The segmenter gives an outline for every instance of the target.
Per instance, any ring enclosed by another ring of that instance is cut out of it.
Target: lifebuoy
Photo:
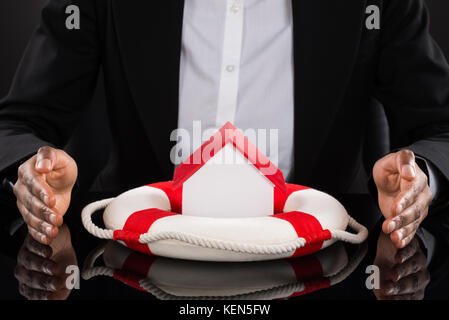
[[[215,261],[256,261],[298,257],[318,251],[329,246],[339,240],[352,243],[361,243],[367,238],[368,230],[350,217],[343,206],[332,196],[316,190],[298,185],[286,184],[287,193],[276,191],[274,195],[274,214],[270,216],[249,218],[221,218],[199,217],[182,214],[182,188],[173,188],[173,183],[169,181],[145,186],[130,190],[114,198],[98,201],[86,206],[82,212],[82,222],[89,232],[99,238],[115,240],[134,250],[153,255],[190,260]],[[99,228],[91,220],[92,213],[105,208],[103,218],[106,229]],[[357,233],[345,231],[349,228]]]
[[[108,276],[138,290],[149,293],[161,300],[193,299],[280,299],[304,295],[313,292],[330,287],[346,279],[356,268],[362,260],[366,253],[367,245],[361,245],[350,256],[343,243],[337,243],[315,254],[300,258],[246,263],[216,263],[171,259],[151,256],[133,251],[110,240],[109,242],[95,249],[87,258],[82,273],[83,280],[87,280],[100,276]],[[101,266],[94,266],[95,262],[101,255],[105,264]]]

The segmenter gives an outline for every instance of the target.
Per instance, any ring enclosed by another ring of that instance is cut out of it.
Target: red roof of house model
[[[226,145],[230,143],[252,164],[276,187],[282,192],[286,193],[286,184],[282,172],[236,128],[229,122],[228,122],[207,141],[176,168],[173,181],[173,187],[177,188],[193,175],[197,171],[210,159]]]

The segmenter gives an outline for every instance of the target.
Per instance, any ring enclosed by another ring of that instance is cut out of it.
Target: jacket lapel
[[[173,166],[170,160],[170,150],[172,146],[170,142],[171,131],[177,128],[180,54],[181,46],[184,0],[157,1],[139,0],[133,0],[130,6],[129,1],[119,0],[112,0],[113,16],[123,65],[133,99],[140,114],[143,125],[158,159],[159,163],[165,174],[171,174]]]
[[[295,96],[295,181],[305,184],[312,183],[313,175],[313,166],[327,137],[338,108],[344,96],[354,64],[361,35],[365,4],[365,0],[347,0],[343,1],[327,0],[292,0],[293,8],[294,34]]]

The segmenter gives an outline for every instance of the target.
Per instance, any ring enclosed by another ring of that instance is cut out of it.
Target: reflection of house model
[[[240,132],[233,125],[228,122],[216,133],[187,159],[177,167],[174,177],[174,188],[182,188],[182,213],[186,215],[216,217],[251,217],[272,215],[274,211],[274,200],[275,188],[282,192],[286,189],[284,178],[282,172]]]

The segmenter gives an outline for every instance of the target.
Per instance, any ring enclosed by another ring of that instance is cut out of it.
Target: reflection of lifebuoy
[[[343,244],[337,243],[324,250],[309,256],[292,259],[246,263],[215,263],[170,259],[150,256],[134,252],[111,241],[90,254],[85,264],[82,274],[83,278],[87,280],[100,275],[112,277],[136,289],[150,293],[160,299],[278,299],[299,296],[332,286],[342,281],[353,272],[363,258],[366,252],[366,246],[359,247],[356,253],[349,257]],[[95,260],[102,254],[105,266],[94,266]]]
[[[95,202],[87,206],[82,213],[82,220],[85,227],[90,233],[100,238],[116,240],[132,249],[150,254],[174,258],[209,261],[248,261],[269,260],[300,256],[314,252],[326,247],[338,240],[354,243],[362,243],[366,238],[369,231],[349,216],[344,208],[336,199],[325,193],[297,185],[287,184],[287,194],[274,193],[274,214],[266,217],[244,218],[215,218],[181,215],[182,188],[174,189],[171,182],[163,182],[141,187],[126,192],[115,198]],[[93,224],[91,217],[94,212],[105,208],[103,219],[107,229],[101,229]],[[346,232],[348,227],[354,230],[356,234]]]

